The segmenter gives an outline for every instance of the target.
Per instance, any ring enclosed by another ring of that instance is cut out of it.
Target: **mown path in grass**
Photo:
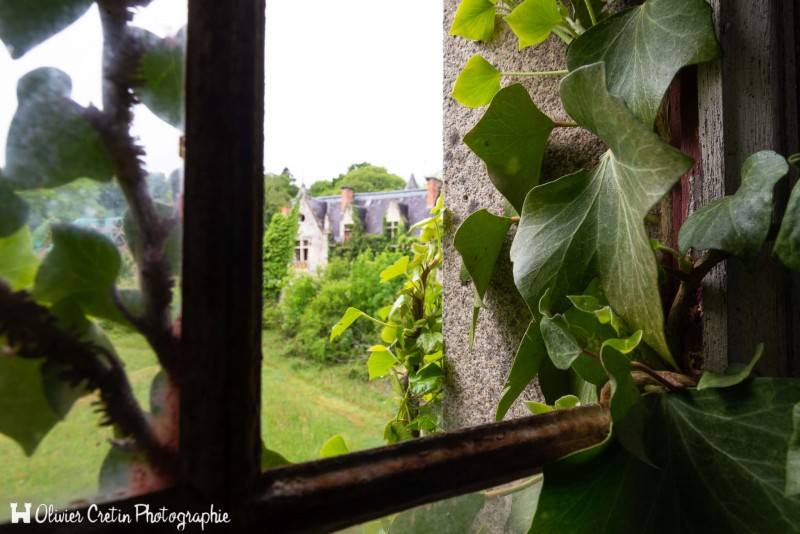
[[[283,358],[279,353],[280,336],[267,330],[264,334],[264,362],[262,374],[262,398],[264,403],[262,430],[267,446],[294,462],[316,459],[320,447],[334,434],[342,434],[352,450],[382,445],[383,424],[392,416],[392,404],[389,394],[377,384],[371,384],[349,377],[350,369],[343,367],[328,367],[304,360]],[[107,439],[112,436],[110,429],[97,427],[100,417],[91,404],[95,397],[89,396],[78,400],[64,421],[59,423],[44,439],[32,457],[27,458],[16,443],[0,434],[0,502],[29,502],[59,505],[95,493],[100,466],[109,449]],[[149,387],[159,368],[154,356],[141,336],[117,328],[108,335],[124,360],[136,395],[142,405],[149,409]],[[7,519],[9,511],[0,507],[0,520]]]

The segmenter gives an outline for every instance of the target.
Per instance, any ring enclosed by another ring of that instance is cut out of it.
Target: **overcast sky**
[[[441,80],[442,0],[302,0],[267,0],[265,171],[278,172],[288,166],[298,180],[306,184],[335,177],[353,163],[365,161],[382,166],[406,179],[413,172],[418,178],[441,171],[442,160]],[[100,61],[102,40],[96,6],[86,16],[61,33],[14,62],[5,50],[0,50],[0,146],[4,147],[8,128],[16,106],[16,80],[39,65],[57,66],[73,78],[73,98],[83,106],[91,102],[100,107]],[[167,173],[182,164],[178,156],[179,133],[141,106],[137,107],[133,132],[142,138],[148,151],[146,161],[149,171]],[[185,4],[177,0],[156,0],[136,17],[135,23],[163,36],[173,34],[186,22]],[[5,162],[5,150],[0,150],[0,166]]]

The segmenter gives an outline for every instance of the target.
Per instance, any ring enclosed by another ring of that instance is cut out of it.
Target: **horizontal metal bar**
[[[610,414],[606,406],[590,405],[582,407],[449,432],[380,448],[313,462],[287,466],[266,472],[259,481],[249,523],[261,526],[271,532],[327,532],[363,522],[422,504],[502,484],[540,471],[545,465],[571,453],[601,442],[610,432]]]

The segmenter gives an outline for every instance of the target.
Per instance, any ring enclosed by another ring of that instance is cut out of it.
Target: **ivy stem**
[[[565,70],[544,71],[526,72],[505,72],[501,73],[501,76],[528,77],[555,76],[560,76],[565,75],[569,73],[569,71],[565,69]]]
[[[662,244],[657,248],[661,251],[667,253],[671,255],[675,258],[677,259],[681,259],[683,257],[679,252],[668,246]]]
[[[576,37],[583,33],[585,30],[580,23],[569,17],[563,19],[567,24],[574,36]]]
[[[511,216],[510,219],[512,224],[518,224],[520,220],[520,216]]]
[[[670,380],[665,376],[663,376],[649,367],[642,363],[637,361],[632,361],[631,364],[632,368],[643,372],[652,378],[667,389],[669,391],[673,391],[677,389],[681,389],[685,386],[677,382]]]
[[[597,19],[593,8],[591,4],[591,0],[584,0],[585,5],[589,15],[592,25],[592,26],[597,24]]]
[[[518,492],[528,488],[539,482],[543,479],[543,475],[541,473],[513,485],[493,490],[484,491],[484,497],[488,499],[504,497]]]
[[[574,38],[572,34],[570,29],[564,25],[560,25],[555,27],[554,27],[552,31],[567,44],[570,44]]]
[[[572,128],[579,127],[581,126],[577,123],[573,122],[568,122],[552,121],[554,129],[559,127],[564,128]]]
[[[509,10],[513,11],[517,6],[512,0],[502,0],[504,4],[508,7]]]
[[[498,5],[497,7],[496,5],[496,10],[497,14],[505,16],[510,15],[511,11],[509,11],[506,7]]]

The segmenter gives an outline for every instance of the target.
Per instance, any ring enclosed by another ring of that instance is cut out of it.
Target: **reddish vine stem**
[[[699,287],[706,275],[718,264],[729,257],[728,253],[715,250],[709,250],[694,263],[692,271],[681,282],[672,304],[667,321],[666,332],[668,344],[671,352],[675,355],[681,355],[683,351],[681,340],[681,334],[685,328],[689,314],[689,310],[695,294],[695,290]],[[683,371],[690,374],[694,371],[690,367],[690,362],[683,358]]]
[[[139,5],[141,1],[121,2],[114,0],[99,0],[99,5],[104,37],[103,64],[103,112],[93,109],[87,110],[87,119],[99,132],[111,156],[119,184],[128,204],[133,222],[139,232],[140,238],[134,253],[139,271],[144,313],[138,320],[132,321],[146,338],[156,354],[163,368],[175,379],[179,354],[179,340],[173,329],[170,306],[172,299],[173,280],[170,265],[162,249],[168,235],[170,221],[161,220],[147,186],[147,176],[142,160],[144,151],[130,135],[132,114],[131,109],[136,100],[130,89],[135,85],[134,74],[145,45],[128,30],[131,13],[128,6]]]
[[[6,336],[8,344],[16,356],[31,359],[44,358],[62,365],[64,369],[59,376],[74,386],[86,381],[85,388],[90,391],[98,389],[105,417],[101,425],[115,424],[124,436],[132,436],[138,449],[144,451],[153,465],[162,470],[170,470],[175,464],[174,452],[162,445],[148,419],[136,400],[121,361],[112,351],[87,341],[80,340],[77,335],[63,331],[58,327],[56,319],[49,310],[33,301],[26,291],[13,292],[7,284],[0,280],[0,335]]]

